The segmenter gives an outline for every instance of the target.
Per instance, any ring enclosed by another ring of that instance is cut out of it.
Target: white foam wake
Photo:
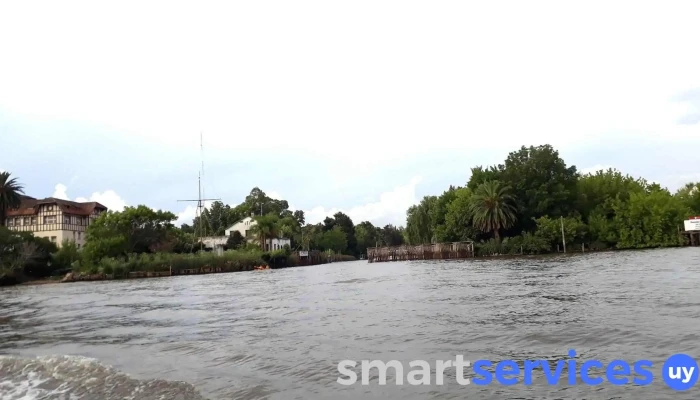
[[[76,356],[45,356],[33,358],[26,358],[11,356],[0,356],[0,400],[88,400],[92,399],[107,400],[203,400],[192,385],[183,382],[159,380],[138,380],[109,366],[101,364],[98,360]]]

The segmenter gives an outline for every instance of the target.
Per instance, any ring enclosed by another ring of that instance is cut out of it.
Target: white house
[[[256,225],[257,222],[251,217],[247,217],[237,222],[225,230],[225,234],[227,237],[237,230],[240,234],[250,242],[257,242],[257,239],[251,232],[252,227]],[[265,251],[269,251],[282,249],[286,245],[291,246],[291,240],[287,238],[267,238],[265,246]]]

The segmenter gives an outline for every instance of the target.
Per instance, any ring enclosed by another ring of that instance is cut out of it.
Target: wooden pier
[[[473,242],[456,242],[452,243],[440,243],[424,245],[408,245],[389,247],[376,247],[367,249],[367,259],[369,263],[378,262],[399,261],[422,260],[461,259],[474,257],[474,249]]]
[[[688,245],[693,246],[700,246],[700,231],[684,231],[680,233],[682,234],[682,235],[687,237],[688,239]]]

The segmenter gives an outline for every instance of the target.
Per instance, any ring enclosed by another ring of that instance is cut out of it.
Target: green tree
[[[467,184],[467,188],[468,188],[473,192],[482,184],[489,181],[502,181],[503,166],[492,166],[488,167],[478,166],[471,168],[470,178]]]
[[[476,240],[481,231],[473,227],[472,220],[473,216],[471,211],[472,195],[472,191],[468,188],[460,188],[455,191],[455,199],[447,206],[447,213],[445,216],[445,223],[446,233],[449,241],[461,241]]]
[[[24,193],[22,185],[18,182],[17,178],[10,178],[11,174],[8,172],[0,172],[0,226],[5,226],[6,216],[7,211],[12,209],[19,208],[21,204],[21,197]]]
[[[245,199],[243,203],[243,207],[241,209],[246,211],[246,215],[252,213],[257,216],[271,214],[275,214],[278,218],[285,216],[285,211],[288,211],[289,205],[286,200],[273,199],[266,195],[264,191],[257,187],[254,187]]]
[[[333,219],[335,220],[335,226],[338,226],[345,233],[347,241],[347,252],[353,255],[357,255],[357,240],[355,234],[355,226],[351,218],[347,215],[341,212],[334,213]]]
[[[263,251],[270,248],[268,239],[277,237],[279,233],[278,228],[278,224],[279,220],[278,216],[273,213],[255,217],[256,224],[251,227],[252,234],[258,237],[260,246]]]
[[[47,239],[35,237],[32,233],[26,232],[14,232],[0,225],[0,285],[8,283],[12,284],[19,282],[23,275],[37,278],[49,276],[56,267],[51,265],[51,254],[57,251],[56,245]]]
[[[186,233],[193,234],[195,233],[194,227],[188,224],[184,223],[181,226],[181,230]]]
[[[600,170],[593,173],[584,175],[579,178],[577,184],[577,198],[575,206],[576,209],[582,217],[584,221],[588,221],[590,215],[594,214],[601,214],[611,219],[614,215],[614,211],[612,206],[615,199],[619,198],[623,201],[628,201],[631,193],[641,193],[647,191],[648,186],[646,182],[640,179],[636,179],[629,175],[623,175],[621,172],[614,169],[609,169],[605,171]]]
[[[379,237],[377,228],[369,221],[364,221],[359,224],[355,226],[355,233],[357,241],[357,250],[358,254],[366,254],[368,248],[375,247],[379,241]]]
[[[325,231],[329,231],[333,229],[336,225],[336,222],[334,218],[330,217],[326,217],[323,222],[323,230]]]
[[[681,188],[677,191],[676,195],[684,204],[687,208],[691,210],[694,215],[700,215],[700,181],[695,183],[688,183]]]
[[[425,196],[418,205],[411,206],[407,211],[406,233],[410,243],[414,245],[432,243],[434,238],[431,218],[431,214],[435,213],[430,211],[435,207],[438,199],[434,196]]]
[[[380,246],[399,246],[404,244],[404,229],[400,227],[397,227],[389,223],[379,230]]]
[[[243,247],[245,245],[246,241],[242,234],[238,231],[233,231],[231,235],[228,238],[226,244],[226,248],[230,250],[233,249],[239,249]]]
[[[615,215],[614,219],[615,227],[619,232],[618,248],[641,248],[675,246],[682,244],[678,231],[680,222],[684,220],[691,212],[679,197],[673,196],[665,190],[653,190],[648,193],[633,193],[627,202],[617,199],[614,205]]]
[[[449,206],[456,198],[457,188],[450,186],[443,194],[437,197],[428,212],[430,217],[430,221],[432,234],[432,241],[437,242],[444,242],[452,240],[450,233],[448,230],[446,218],[447,216]]]
[[[499,230],[508,228],[512,226],[516,219],[512,196],[508,193],[511,187],[501,185],[499,181],[490,181],[482,184],[478,187],[472,198],[470,206],[470,211],[473,216],[473,223],[475,227],[485,232],[492,232],[497,242],[501,241],[500,240]]]
[[[516,215],[518,222],[515,233],[532,230],[534,226],[534,219],[546,215],[555,218],[562,216],[567,216],[574,211],[576,196],[578,174],[575,166],[568,167],[557,151],[549,145],[523,147],[519,150],[509,154],[503,165],[499,166],[501,173],[500,181],[505,185],[511,187],[511,192],[517,207]]]
[[[75,262],[80,262],[81,256],[78,248],[75,241],[66,239],[62,243],[60,249],[52,255],[52,261],[58,269],[70,269]]]
[[[304,226],[305,222],[305,214],[303,210],[297,210],[293,212],[294,219],[295,218],[296,219],[299,226]]]
[[[297,219],[292,215],[288,215],[279,220],[278,225],[278,231],[279,235],[283,238],[290,239],[292,243],[292,246],[297,247],[301,244],[301,227],[299,224]]]
[[[347,238],[345,233],[340,226],[337,226],[332,229],[328,231],[322,233],[319,239],[319,245],[322,250],[330,250],[336,253],[344,253],[347,249]]]
[[[132,253],[142,253],[153,252],[152,248],[160,245],[168,239],[167,232],[174,228],[172,222],[178,219],[173,213],[159,210],[155,211],[143,205],[136,207],[126,207],[122,212],[108,211],[102,214],[88,227],[86,243],[84,249],[88,259],[96,262],[104,257],[111,257],[126,256]]]
[[[540,238],[544,239],[552,249],[559,244],[563,249],[562,232],[562,223],[564,228],[564,235],[567,245],[573,245],[583,243],[587,234],[587,226],[583,223],[579,217],[559,218],[552,218],[544,216],[536,219],[536,228],[535,235]]]

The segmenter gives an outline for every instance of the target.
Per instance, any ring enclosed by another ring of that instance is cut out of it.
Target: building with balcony
[[[8,229],[19,232],[32,232],[34,236],[46,238],[60,246],[64,240],[73,240],[79,249],[85,245],[85,234],[88,226],[100,215],[108,209],[98,202],[77,202],[53,198],[37,199],[27,196],[22,196],[20,208],[6,211],[6,225]]]

